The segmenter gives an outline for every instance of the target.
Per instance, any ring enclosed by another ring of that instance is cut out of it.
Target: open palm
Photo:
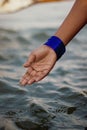
[[[29,56],[28,60],[27,61],[24,65],[25,68],[26,66],[27,70],[26,72],[20,81],[21,85],[25,85],[34,83],[35,82],[39,81],[45,77],[51,70],[55,64],[56,62],[57,57],[55,52],[49,47],[45,45],[42,45],[42,46],[32,52],[31,53]]]

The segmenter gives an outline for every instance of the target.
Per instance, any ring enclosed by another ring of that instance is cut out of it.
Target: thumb
[[[35,61],[36,57],[34,54],[30,54],[30,56],[29,56],[27,61],[24,63],[24,67],[28,67]]]

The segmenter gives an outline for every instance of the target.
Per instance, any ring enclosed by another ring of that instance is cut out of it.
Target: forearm
[[[69,14],[66,18],[63,23],[58,30],[55,35],[56,36],[60,38],[64,43],[66,46],[69,42],[69,41],[73,40],[72,39],[80,30],[87,22],[87,0],[76,0],[76,1],[71,10]]]

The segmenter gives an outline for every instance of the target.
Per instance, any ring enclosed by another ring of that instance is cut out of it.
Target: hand
[[[36,51],[31,52],[31,53],[27,61],[24,65],[25,68],[26,66],[27,70],[26,72],[20,81],[21,85],[24,85],[22,86],[29,84],[29,85],[35,82],[37,82],[44,78],[51,70],[55,64],[57,59],[56,53],[49,47],[45,45],[42,45],[42,46],[35,50]]]

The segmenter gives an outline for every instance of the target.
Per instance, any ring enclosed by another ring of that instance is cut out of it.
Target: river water
[[[46,78],[41,81],[30,86],[22,87],[19,85],[19,81],[22,75],[24,74],[25,70],[22,65],[26,60],[31,51],[36,48],[42,44],[52,35],[53,35],[68,13],[73,4],[73,1],[69,2],[64,2],[54,3],[40,4],[33,6],[29,8],[13,14],[0,15],[0,130],[87,130],[87,26],[84,27],[80,32],[70,43],[67,47],[67,51],[63,57],[57,62],[55,66],[51,72]]]

